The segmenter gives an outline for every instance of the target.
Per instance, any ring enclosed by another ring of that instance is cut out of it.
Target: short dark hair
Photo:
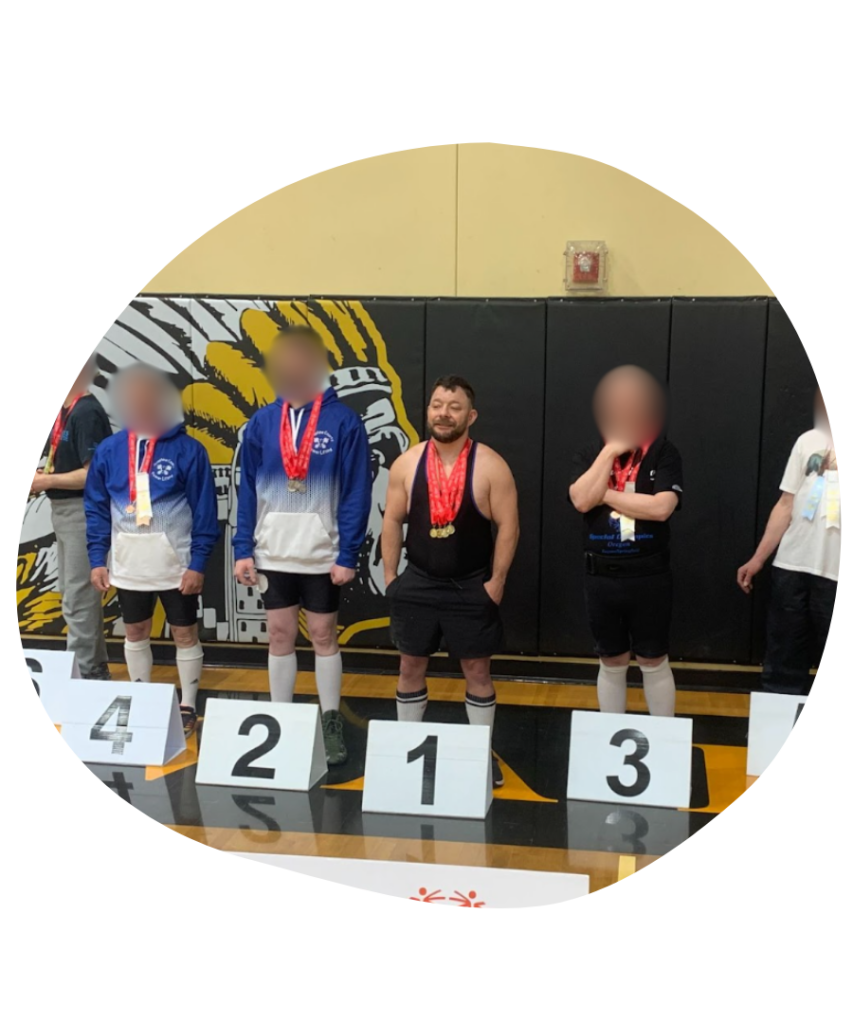
[[[326,348],[318,332],[308,325],[294,324],[282,328],[276,335],[274,339],[275,344],[295,342],[306,347],[312,347],[326,356]]]
[[[457,375],[452,374],[442,376],[436,379],[430,393],[430,401],[437,389],[441,388],[446,390],[455,391],[460,389],[465,392],[473,408],[475,401],[475,392],[471,384],[464,377]]]

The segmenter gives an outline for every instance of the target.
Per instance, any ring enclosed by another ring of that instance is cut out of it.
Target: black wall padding
[[[756,524],[763,386],[768,300],[674,300],[673,304],[670,358],[671,417],[669,435],[683,456],[685,481],[684,508],[673,517],[673,564],[676,592],[671,654],[676,658],[747,662],[751,652],[752,612],[749,600],[736,588],[736,568],[752,551]]]
[[[817,383],[810,361],[790,320],[777,299],[771,299],[769,305],[763,417],[761,440],[758,509],[755,543],[760,539],[773,506],[779,497],[779,487],[792,446],[798,437],[813,426],[813,400]],[[753,596],[754,614],[753,661],[761,661],[764,650],[764,630],[770,575],[769,565],[757,579]],[[744,555],[744,562],[752,551]]]
[[[426,331],[426,372],[427,392],[436,377],[453,373],[468,377],[476,392],[479,417],[471,436],[493,447],[508,462],[518,484],[521,525],[521,540],[503,604],[506,652],[536,653],[538,639],[537,630],[540,584],[539,541],[542,501],[542,459],[545,362],[545,303],[540,301],[435,301],[427,304]]]
[[[425,302],[421,300],[363,301],[363,307],[387,346],[387,352],[373,351],[375,343],[366,327],[365,373],[374,374],[376,368],[383,376],[376,387],[354,388],[351,395],[343,392],[344,400],[362,416],[371,438],[371,447],[380,453],[385,465],[378,469],[382,474],[412,441],[399,435],[395,425],[398,415],[392,406],[394,402],[402,403],[407,419],[419,436],[423,437],[424,402]],[[347,606],[349,618],[366,621],[384,618],[388,613],[386,599],[376,587],[372,576],[382,577],[378,539],[371,531],[362,554],[367,570],[358,573],[356,582],[342,591],[342,603]],[[362,631],[357,638],[357,644],[391,647],[390,630],[386,627]],[[399,377],[399,389],[396,385],[394,376]]]
[[[587,626],[583,594],[581,518],[567,500],[568,474],[573,455],[579,446],[597,437],[591,404],[594,387],[608,370],[628,362],[642,366],[664,383],[667,377],[671,307],[671,300],[552,300],[547,307],[546,389],[542,540],[542,596],[540,616],[540,650],[542,654],[591,656],[592,639]]]

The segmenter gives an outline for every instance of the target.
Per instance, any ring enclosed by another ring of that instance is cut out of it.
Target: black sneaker
[[[180,711],[185,739],[189,738],[196,729],[198,721],[198,716],[196,710],[188,706],[180,705]]]
[[[98,667],[90,673],[81,673],[81,677],[85,680],[106,681],[111,681],[112,677],[108,666],[105,664]]]
[[[493,788],[501,788],[504,784],[504,778],[500,764],[496,756],[492,754],[492,770]]]
[[[326,756],[328,765],[333,766],[340,765],[346,762],[348,756],[343,737],[343,718],[339,711],[330,710],[322,714],[321,722]]]

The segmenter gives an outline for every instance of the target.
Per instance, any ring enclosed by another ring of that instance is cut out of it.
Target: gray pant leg
[[[67,650],[76,653],[81,674],[88,675],[103,669],[107,663],[107,651],[105,641],[102,596],[90,583],[90,566],[87,554],[85,516],[82,497],[51,501],[51,516],[56,535],[63,614],[67,627]]]

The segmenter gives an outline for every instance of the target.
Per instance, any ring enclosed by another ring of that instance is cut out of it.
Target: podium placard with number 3
[[[175,686],[168,684],[80,680],[70,686],[63,705],[60,725],[62,736],[74,752],[85,762],[142,766],[165,765],[186,748]]]
[[[481,819],[487,815],[492,799],[490,732],[487,726],[385,721],[375,720],[369,723],[362,809],[366,812]]]
[[[567,795],[569,799],[677,808],[689,806],[691,791],[692,739],[692,719],[686,719],[573,711],[572,716]]]

